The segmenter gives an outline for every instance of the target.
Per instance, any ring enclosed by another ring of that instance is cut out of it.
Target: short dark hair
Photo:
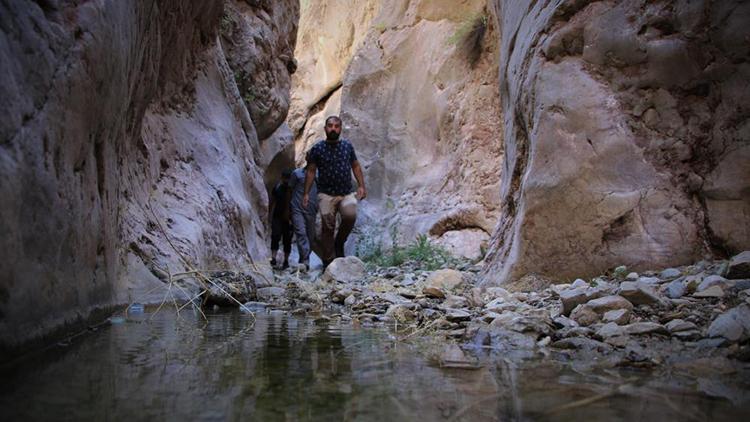
[[[325,121],[326,126],[328,124],[330,120],[333,120],[339,123],[340,124],[342,124],[342,121],[340,117],[335,115],[330,115],[332,116],[327,117]]]

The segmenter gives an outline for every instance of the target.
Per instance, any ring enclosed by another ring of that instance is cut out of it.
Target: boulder
[[[445,292],[453,292],[455,291],[464,284],[463,276],[461,272],[451,269],[443,269],[432,272],[425,282],[424,288],[431,287],[439,289]]]
[[[589,306],[585,304],[579,305],[570,313],[570,318],[575,321],[581,326],[587,326],[591,325],[595,323],[600,320],[600,315]]]
[[[364,264],[359,258],[352,256],[337,258],[329,264],[322,276],[322,281],[327,282],[333,281],[343,283],[350,283],[364,278],[365,274],[365,268]]]
[[[630,309],[618,309],[605,312],[602,318],[603,322],[608,323],[613,322],[619,325],[624,325],[628,323],[630,319],[631,313]]]
[[[560,299],[562,303],[562,314],[568,316],[573,309],[579,305],[584,304],[591,300],[604,296],[606,292],[599,288],[583,287],[578,288],[568,289],[560,292]]]
[[[585,304],[596,312],[601,315],[609,311],[623,309],[630,310],[633,308],[633,304],[620,295],[611,295],[589,301]]]
[[[727,278],[732,279],[741,279],[750,278],[750,251],[745,251],[731,258],[729,265],[727,274]]]
[[[618,294],[634,304],[638,305],[654,303],[659,301],[659,296],[653,288],[647,284],[639,282],[625,282],[621,283]]]
[[[744,341],[750,338],[750,305],[744,304],[731,309],[717,317],[710,325],[707,334],[709,338],[722,337],[730,341]]]

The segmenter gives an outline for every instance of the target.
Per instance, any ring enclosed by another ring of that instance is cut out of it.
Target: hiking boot
[[[283,263],[282,267],[280,268],[283,270],[289,268],[289,264],[288,260],[285,260]]]

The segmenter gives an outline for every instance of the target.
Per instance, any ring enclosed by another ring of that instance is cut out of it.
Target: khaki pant
[[[354,193],[344,196],[331,196],[320,192],[318,196],[319,208],[321,216],[321,235],[320,244],[323,262],[328,263],[338,257],[344,257],[344,245],[356,221],[357,209],[357,200]],[[341,220],[338,230],[334,237],[337,215],[339,215]]]

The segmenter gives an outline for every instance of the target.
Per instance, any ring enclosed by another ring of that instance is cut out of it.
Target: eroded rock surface
[[[109,0],[73,2],[19,0],[0,4],[0,57],[2,77],[0,88],[0,191],[0,232],[0,248],[4,256],[0,263],[0,333],[2,354],[61,325],[86,318],[92,310],[117,303],[153,301],[171,273],[198,269],[246,269],[267,256],[264,217],[267,205],[258,135],[270,134],[280,125],[286,112],[297,15],[297,2],[183,1],[130,2]],[[252,47],[245,44],[250,36],[262,40]],[[243,97],[248,90],[258,94],[252,102]],[[240,74],[242,69],[253,72],[253,79]],[[226,50],[236,53],[228,64]]]
[[[497,79],[498,58],[495,26],[486,19],[485,1],[413,0],[383,0],[341,4],[337,1],[323,1],[317,7],[303,8],[297,50],[301,71],[295,76],[290,126],[297,134],[297,160],[302,161],[306,150],[323,137],[323,120],[329,114],[341,114],[344,120],[344,136],[352,141],[363,166],[369,197],[360,206],[359,226],[370,235],[390,246],[389,227],[398,226],[398,242],[410,242],[419,234],[427,234],[458,256],[480,258],[498,215],[500,172],[497,165],[502,157],[501,123]],[[458,34],[484,16],[484,34],[476,48],[478,59],[473,63]]]
[[[750,4],[742,1],[664,1],[537,1],[524,8],[516,3],[493,1],[490,9],[498,21],[500,43],[500,90],[503,107],[505,148],[502,188],[502,215],[492,238],[485,283],[503,283],[534,273],[555,277],[592,275],[624,263],[637,270],[650,266],[665,267],[694,261],[711,251],[735,253],[747,249],[750,241],[750,145],[748,141],[748,86],[750,46],[744,41],[750,29]]]

